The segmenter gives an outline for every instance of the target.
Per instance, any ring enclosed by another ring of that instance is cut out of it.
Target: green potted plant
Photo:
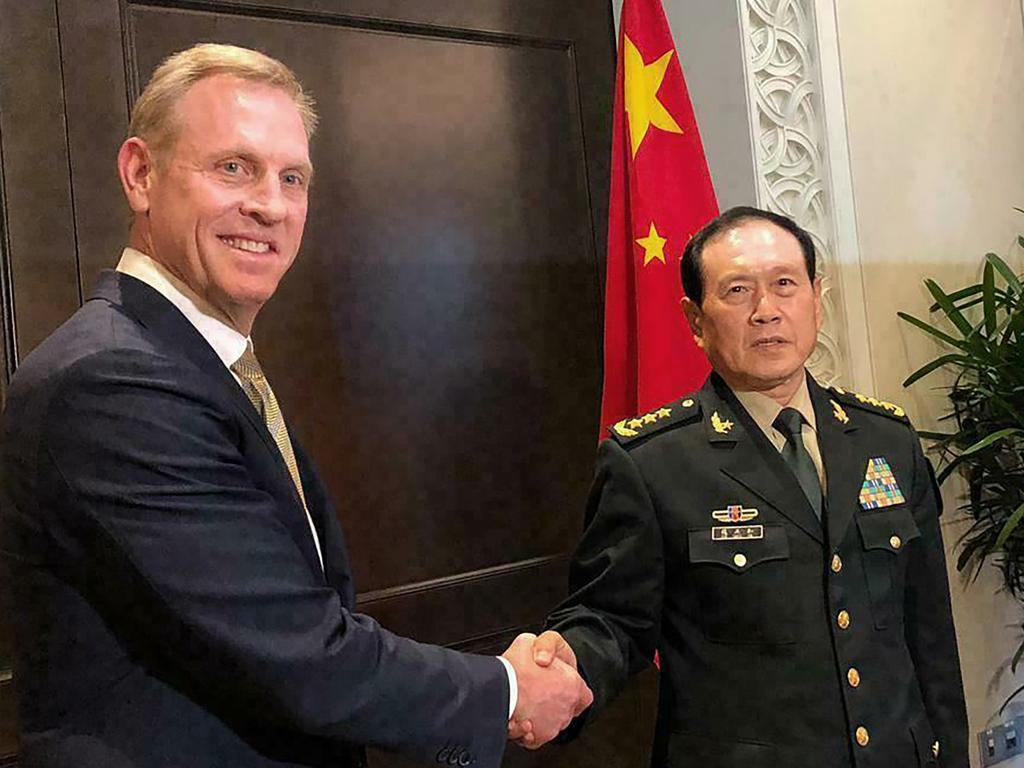
[[[949,425],[948,431],[920,433],[943,459],[938,478],[940,484],[957,471],[966,481],[967,493],[962,509],[973,521],[961,540],[957,568],[975,578],[985,562],[993,563],[1000,569],[1006,589],[1016,601],[1024,604],[1024,275],[1018,275],[994,252],[985,256],[982,281],[947,294],[933,279],[924,282],[934,301],[930,311],[939,316],[934,324],[900,311],[899,317],[940,341],[944,352],[918,369],[903,382],[906,387],[941,368],[954,374],[948,393],[952,409],[941,419]],[[1011,673],[1015,673],[1024,656],[1024,639],[1011,659]],[[1024,690],[1024,684],[1010,694],[1007,703]],[[1023,248],[1024,237],[1017,238]]]

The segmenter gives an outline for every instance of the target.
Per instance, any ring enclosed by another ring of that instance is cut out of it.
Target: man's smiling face
[[[299,110],[287,93],[271,86],[226,75],[214,75],[195,83],[174,107],[174,141],[153,166],[141,246],[151,257],[161,263],[247,334],[257,311],[272,295],[299,250],[307,211],[307,190],[312,172],[307,138]]]

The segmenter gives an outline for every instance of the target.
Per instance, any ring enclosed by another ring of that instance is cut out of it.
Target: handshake
[[[593,694],[578,673],[575,654],[558,632],[548,631],[538,636],[528,633],[520,634],[502,655],[515,669],[518,686],[518,697],[515,710],[509,724],[509,739],[529,749],[536,749],[553,739],[593,702]]]

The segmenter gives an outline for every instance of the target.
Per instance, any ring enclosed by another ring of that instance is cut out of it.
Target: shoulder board
[[[876,398],[849,391],[840,387],[833,386],[828,389],[835,397],[841,403],[890,417],[907,424],[910,423],[905,411],[902,407],[893,403],[876,399]]]
[[[695,420],[700,415],[700,405],[694,396],[687,396],[644,414],[617,422],[608,429],[612,438],[624,446],[642,438],[656,434],[670,427]]]

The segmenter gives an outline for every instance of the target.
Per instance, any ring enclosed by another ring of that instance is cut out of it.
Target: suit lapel
[[[857,449],[856,434],[858,428],[856,423],[832,397],[809,376],[808,384],[817,422],[819,443],[826,474],[826,522],[831,549],[836,549],[845,536],[846,531],[859,507],[859,494],[866,468],[866,457]]]
[[[292,442],[304,488],[308,508],[319,538],[324,562],[325,576],[329,585],[342,595],[345,606],[351,609],[355,607],[355,595],[350,564],[344,534],[334,508],[329,499],[326,488],[313,463],[308,457],[303,448],[293,434]]]
[[[286,484],[299,514],[281,515],[316,574],[323,574],[302,503],[280,451],[259,414],[211,346],[180,311],[157,291],[139,279],[111,270],[105,270],[101,275],[91,298],[103,299],[121,307],[147,330],[159,338],[163,344],[188,361],[210,379],[234,404],[239,412],[263,442],[277,467],[280,481]]]
[[[713,447],[730,450],[721,465],[721,471],[759,496],[779,512],[817,541],[824,542],[822,527],[792,472],[775,448],[717,374],[712,374],[700,394],[707,438]]]

